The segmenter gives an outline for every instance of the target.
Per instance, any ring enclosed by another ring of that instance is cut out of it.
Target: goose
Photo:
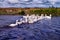
[[[36,15],[32,14],[34,15],[30,15],[28,18],[28,23],[34,23],[34,16]]]
[[[17,22],[18,24],[22,24],[22,19],[20,19],[20,22]]]
[[[25,16],[22,17],[26,20],[24,21],[27,22],[27,17]]]
[[[9,26],[13,27],[18,25],[17,21],[18,23],[18,21],[17,19],[15,24],[10,24]]]
[[[33,18],[35,18],[35,14],[34,14],[30,16]]]
[[[28,24],[29,23],[34,23],[34,21],[33,20],[29,20]]]
[[[37,21],[38,21],[40,16],[39,15],[35,15],[37,16]]]
[[[28,23],[34,23],[34,22],[32,17],[29,17]]]
[[[25,22],[27,23],[29,19],[29,15],[28,14],[25,18]]]
[[[20,20],[22,23],[26,23],[25,20],[25,18],[23,18]]]
[[[44,19],[44,15],[42,13],[41,16],[40,15],[38,20]]]
[[[50,19],[51,19],[51,13],[50,16],[47,16],[45,13],[45,18]]]
[[[27,16],[23,16],[24,19],[25,17],[25,21],[27,24],[29,16],[28,14]]]
[[[37,22],[38,21],[38,17],[36,16],[35,15],[34,22]]]

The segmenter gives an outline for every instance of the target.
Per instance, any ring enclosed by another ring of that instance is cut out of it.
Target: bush
[[[17,14],[21,15],[25,15],[25,13],[26,12],[22,11]]]

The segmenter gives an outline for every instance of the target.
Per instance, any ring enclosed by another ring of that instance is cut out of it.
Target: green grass
[[[46,15],[52,14],[52,16],[60,16],[60,8],[40,8],[36,9],[37,8],[30,10],[27,9],[27,11],[23,10],[19,11],[19,10],[16,12],[12,11],[14,12],[10,12],[2,11],[0,9],[0,15],[19,15],[32,14],[38,14],[39,15],[44,14],[48,14]]]

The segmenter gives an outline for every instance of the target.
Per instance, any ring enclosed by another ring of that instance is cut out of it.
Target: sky
[[[53,5],[55,7],[60,7],[60,0],[0,0],[0,8],[4,8],[13,7],[17,8],[22,7],[20,8],[29,7],[48,7]]]

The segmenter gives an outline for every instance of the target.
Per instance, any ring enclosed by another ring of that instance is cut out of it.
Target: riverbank
[[[39,15],[44,14],[45,16],[45,14],[49,15],[52,14],[52,16],[60,16],[60,8],[0,8],[0,15],[20,15],[33,14],[38,14]]]

